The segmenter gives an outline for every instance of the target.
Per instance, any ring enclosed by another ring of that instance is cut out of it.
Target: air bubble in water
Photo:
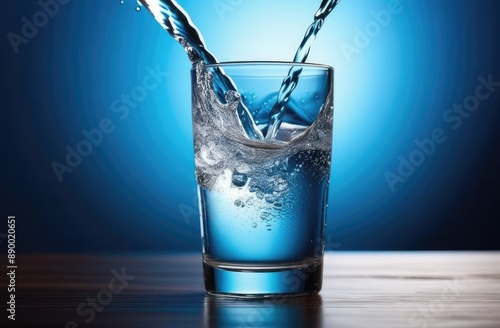
[[[243,187],[247,184],[248,180],[248,176],[246,174],[242,173],[239,172],[235,170],[233,173],[232,178],[232,184],[237,187]]]
[[[141,11],[141,7],[139,6],[138,6],[135,8],[137,12]]]
[[[281,191],[279,192],[285,191],[288,187],[288,183],[284,178],[280,177],[279,177],[275,179],[274,184],[274,190],[277,191]]]
[[[277,201],[277,197],[273,196],[266,196],[265,199],[267,203],[271,204]]]
[[[214,165],[220,162],[224,158],[224,154],[219,151],[212,140],[206,144],[208,145],[203,145],[199,153],[200,158],[207,164],[210,165]]]
[[[239,199],[237,199],[236,201],[235,199],[234,205],[238,207],[243,207],[241,208],[245,207],[245,203]]]
[[[232,90],[228,90],[225,95],[225,99],[227,103],[232,103],[236,101],[240,101],[238,100],[241,99],[241,95],[237,92]]]
[[[262,200],[263,199],[265,195],[264,194],[257,186],[251,185],[249,189],[249,190],[251,193],[255,193],[255,196],[260,200]]]
[[[253,224],[252,222],[252,227],[255,228],[257,227],[257,223],[255,221]]]

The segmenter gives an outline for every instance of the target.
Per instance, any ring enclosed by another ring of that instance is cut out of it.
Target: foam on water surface
[[[297,131],[291,131],[297,127],[291,126],[289,134],[295,136],[288,141],[276,140],[252,140],[247,138],[238,118],[237,111],[238,105],[241,101],[240,95],[233,91],[226,92],[226,103],[222,103],[216,95],[212,84],[213,76],[202,61],[195,64],[196,74],[193,93],[193,121],[195,145],[195,154],[198,182],[204,188],[222,190],[227,187],[232,186],[240,188],[244,187],[259,196],[258,190],[265,196],[278,198],[287,188],[287,177],[280,174],[288,171],[287,163],[289,157],[302,152],[318,151],[324,153],[324,160],[320,157],[315,158],[317,170],[317,174],[325,174],[329,172],[331,145],[332,136],[331,129],[333,114],[332,97],[330,93],[315,122],[309,127],[299,127]]]

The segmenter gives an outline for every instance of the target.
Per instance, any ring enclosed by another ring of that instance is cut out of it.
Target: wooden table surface
[[[323,289],[319,295],[299,297],[285,297],[255,300],[247,299],[226,299],[206,295],[203,288],[201,258],[200,254],[164,255],[145,254],[102,256],[64,255],[40,255],[18,256],[16,276],[16,327],[262,327],[496,327],[500,327],[500,252],[335,252],[326,254]],[[3,305],[0,321],[2,327],[8,322],[5,307],[7,279],[3,274],[0,279]]]

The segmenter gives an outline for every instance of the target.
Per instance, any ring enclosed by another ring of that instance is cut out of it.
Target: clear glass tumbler
[[[277,294],[297,294],[318,292],[322,286],[324,237],[332,145],[333,105],[333,68],[323,65],[280,62],[236,62],[211,65],[198,64],[192,69],[193,103],[193,125],[196,173],[201,221],[202,245],[205,288],[209,293],[242,296],[267,296]],[[272,138],[266,137],[271,116],[285,77],[292,71],[296,72],[295,87],[282,111],[279,128]],[[254,126],[265,137],[254,139],[246,137],[243,117],[240,112],[243,106],[254,121]],[[239,92],[223,92],[217,76],[227,76]]]

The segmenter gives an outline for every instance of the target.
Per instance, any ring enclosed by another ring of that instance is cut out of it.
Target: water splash
[[[286,105],[292,93],[296,87],[299,81],[300,75],[302,71],[302,67],[298,66],[294,66],[289,71],[280,88],[277,100],[271,111],[265,139],[273,139],[276,137],[284,115]],[[329,15],[341,0],[323,0],[314,17],[313,23],[309,26],[293,60],[295,62],[305,63],[309,55],[312,46],[316,38],[324,23],[325,18]]]
[[[215,56],[208,50],[201,34],[183,8],[178,5],[176,1],[172,0],[137,0],[151,12],[158,23],[176,40],[182,45],[187,53],[192,64],[194,64],[201,59],[206,65],[219,63]],[[248,109],[240,102],[238,109],[238,116],[247,136],[251,139],[259,140],[263,139],[263,134],[257,127]],[[232,81],[221,69],[216,67],[214,77],[214,88],[220,101],[225,101],[225,94],[229,91],[237,91],[236,87]]]
[[[202,60],[207,65],[220,63],[215,56],[208,50],[201,34],[183,8],[179,6],[175,0],[136,0],[151,12],[158,23],[178,42],[182,45],[187,53],[192,64]],[[303,68],[299,66],[293,66],[284,80],[279,90],[277,100],[270,113],[268,126],[264,129],[265,135],[256,125],[249,111],[240,100],[237,111],[239,121],[247,137],[253,140],[272,140],[276,138],[285,112],[285,107],[297,85]],[[315,15],[313,23],[309,26],[293,60],[295,62],[304,63],[307,59],[313,44],[327,17],[341,0],[323,0]],[[218,99],[225,103],[229,91],[237,93],[237,88],[231,78],[225,74],[221,68],[215,66],[213,77],[213,86]],[[119,0],[122,4],[124,0]]]

